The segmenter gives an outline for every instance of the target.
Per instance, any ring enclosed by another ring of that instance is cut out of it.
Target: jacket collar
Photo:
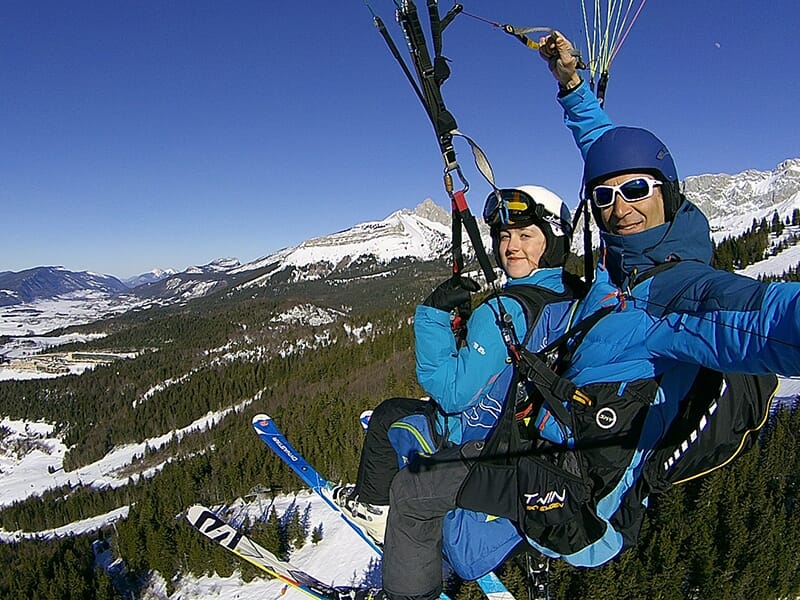
[[[562,275],[562,268],[558,267],[556,268],[543,268],[537,269],[527,276],[520,278],[508,278],[506,285],[510,286],[523,284],[540,286],[558,292],[564,292],[565,288]]]
[[[655,266],[668,262],[693,260],[709,264],[711,259],[713,250],[708,222],[704,214],[691,202],[684,200],[671,222],[647,230],[640,233],[623,236],[606,232],[601,232],[601,239],[604,250],[604,263],[611,279],[617,286],[627,287],[628,279],[635,273],[640,274]]]

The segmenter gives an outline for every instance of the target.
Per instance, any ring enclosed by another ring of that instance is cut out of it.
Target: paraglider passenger
[[[556,194],[540,186],[528,185],[494,191],[486,201],[483,218],[490,227],[495,259],[507,276],[506,291],[530,287],[541,291],[535,322],[527,323],[531,301],[513,295],[493,296],[473,310],[466,324],[465,337],[459,345],[451,326],[452,312],[461,310],[479,286],[473,281],[458,274],[445,280],[416,308],[415,327],[418,381],[431,396],[431,401],[395,398],[384,401],[373,413],[362,453],[357,485],[335,489],[336,499],[372,537],[383,543],[385,514],[392,523],[392,511],[388,511],[389,488],[401,467],[411,463],[413,471],[421,463],[419,454],[457,445],[468,439],[485,436],[487,430],[481,419],[496,418],[492,405],[488,415],[481,405],[492,390],[501,397],[506,393],[493,388],[498,375],[508,367],[508,349],[499,329],[500,313],[509,315],[519,336],[527,338],[529,347],[537,349],[566,329],[574,301],[571,286],[562,269],[570,248],[572,232],[568,207]],[[442,585],[442,521],[446,513],[456,507],[455,495],[468,471],[455,446],[452,460],[438,463],[435,476],[428,478],[435,486],[435,498],[426,492],[425,509],[431,513],[414,533],[421,534],[419,544],[407,545],[402,537],[408,523],[403,516],[387,531],[383,573],[384,589],[394,597],[437,597]],[[507,540],[502,551],[504,557],[522,540],[513,524],[504,518],[492,521],[493,528]],[[476,514],[461,510],[450,524],[450,531],[461,531]],[[418,496],[416,485],[406,490],[407,496]],[[437,460],[449,450],[436,453]],[[480,522],[486,523],[486,515],[480,515]],[[402,480],[391,487],[403,487]],[[382,506],[365,505],[374,501]]]

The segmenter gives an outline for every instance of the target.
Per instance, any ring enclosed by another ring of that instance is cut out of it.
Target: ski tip
[[[204,505],[196,504],[189,507],[186,511],[186,516],[189,521],[193,523],[197,521],[198,517],[205,512],[209,510]]]
[[[368,428],[369,421],[373,413],[372,409],[363,411],[359,417],[359,420],[364,430],[367,430]]]
[[[266,426],[270,422],[271,418],[267,415],[262,413],[263,414],[258,414],[253,417],[252,422],[254,426],[260,425],[261,427]]]

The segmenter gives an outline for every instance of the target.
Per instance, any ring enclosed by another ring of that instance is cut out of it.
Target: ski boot
[[[360,502],[355,494],[355,486],[351,484],[341,484],[334,487],[330,493],[333,500],[342,510],[349,519],[357,525],[379,545],[383,543],[389,506],[376,505]]]

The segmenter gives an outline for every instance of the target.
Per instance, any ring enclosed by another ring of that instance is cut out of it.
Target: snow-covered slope
[[[132,288],[149,283],[154,283],[176,273],[175,269],[169,269],[165,270],[157,268],[146,273],[140,274],[136,276],[125,279],[123,281],[128,287]]]
[[[232,272],[237,273],[270,267],[267,273],[261,277],[259,283],[266,283],[280,274],[289,281],[302,281],[321,278],[350,269],[389,264],[397,260],[432,261],[442,256],[450,249],[450,215],[428,198],[413,210],[404,209],[391,214],[385,220],[362,223],[343,231],[305,241],[299,245],[244,265]]]

